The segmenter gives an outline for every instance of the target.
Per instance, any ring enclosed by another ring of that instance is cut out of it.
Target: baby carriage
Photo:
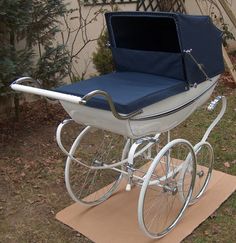
[[[150,238],[159,238],[165,235],[176,226],[188,205],[195,203],[205,190],[210,178],[214,159],[212,146],[206,141],[211,131],[224,114],[226,107],[226,99],[222,96],[217,97],[208,105],[208,110],[212,111],[218,102],[222,100],[222,108],[218,115],[206,131],[201,141],[194,146],[188,141],[184,139],[170,139],[170,131],[182,122],[209,99],[216,85],[220,75],[224,70],[224,66],[221,49],[221,33],[212,23],[208,16],[193,16],[174,13],[146,12],[113,12],[105,14],[109,37],[109,43],[116,68],[114,72],[79,82],[62,86],[52,91],[22,84],[26,82],[32,83],[32,79],[28,77],[20,78],[11,84],[13,90],[35,94],[59,100],[61,104],[71,118],[64,121],[57,128],[56,137],[59,147],[67,156],[65,172],[66,187],[70,195],[75,201],[92,206],[101,203],[111,196],[121,184],[125,186],[126,191],[130,191],[134,186],[141,187],[138,203],[138,220],[141,228]],[[86,126],[75,139],[69,151],[66,150],[62,143],[63,128],[72,121]],[[115,150],[115,146],[123,149],[119,159],[103,160],[103,156],[110,149],[112,154]],[[114,134],[118,134],[124,140],[112,144],[109,140]],[[109,142],[101,142],[96,146],[92,145],[100,135]],[[161,137],[163,133],[167,134],[166,145],[161,142]],[[88,159],[90,151],[94,158]],[[98,156],[98,148],[103,150]],[[138,167],[135,163],[142,163]]]

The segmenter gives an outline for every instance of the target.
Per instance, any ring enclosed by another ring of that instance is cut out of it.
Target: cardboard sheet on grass
[[[99,243],[147,243],[156,242],[160,243],[179,242],[191,233],[196,227],[213,213],[236,189],[236,177],[214,170],[207,190],[198,202],[186,210],[184,215],[176,227],[167,235],[163,238],[158,240],[153,240],[146,237],[139,227],[137,216],[137,207],[140,188],[135,188],[130,192],[126,192],[123,187],[110,198],[100,205],[91,208],[76,203],[59,212],[56,216],[57,219],[67,225],[81,233],[93,241]]]

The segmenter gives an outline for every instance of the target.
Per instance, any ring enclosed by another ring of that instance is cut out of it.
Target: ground
[[[17,242],[90,242],[87,238],[69,228],[56,220],[54,215],[60,210],[73,203],[66,191],[64,180],[64,165],[65,157],[56,144],[55,135],[55,130],[60,121],[68,117],[59,104],[46,103],[43,99],[32,103],[25,103],[21,108],[20,122],[15,122],[11,115],[6,119],[0,121],[0,232],[0,242],[6,243]],[[223,94],[227,96],[228,102],[228,109],[222,121],[213,132],[209,140],[215,150],[215,163],[214,168],[236,176],[236,92],[233,83],[228,75],[224,75],[214,95]],[[197,228],[184,242],[236,242],[236,236],[235,232],[236,224],[236,193],[234,193],[214,214]],[[197,142],[213,115],[206,116],[205,106],[201,108],[178,128],[174,130],[173,137],[180,137],[189,139],[193,144]]]

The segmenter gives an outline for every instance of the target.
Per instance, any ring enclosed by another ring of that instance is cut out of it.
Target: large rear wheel
[[[138,205],[138,218],[141,229],[151,238],[161,238],[174,228],[182,216],[191,198],[195,180],[196,172],[196,157],[192,146],[188,141],[181,139],[177,139],[170,142],[164,147],[160,151],[155,158],[149,168],[145,177],[140,193]],[[179,194],[184,194],[186,196],[183,201]],[[180,178],[183,170],[187,176]]]

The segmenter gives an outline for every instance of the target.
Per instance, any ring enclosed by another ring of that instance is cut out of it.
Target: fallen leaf
[[[21,177],[25,177],[25,173],[23,171],[20,175]]]
[[[26,200],[29,204],[33,204],[35,202],[32,200],[28,199]]]
[[[211,214],[210,217],[211,219],[217,217],[217,212],[215,212]]]
[[[213,234],[215,235],[218,234],[220,230],[219,229],[217,226],[213,226],[212,233]]]
[[[229,208],[225,208],[224,211],[227,215],[232,215],[232,210]]]
[[[39,189],[40,187],[37,185],[33,185],[34,190],[35,189]]]
[[[229,162],[225,162],[224,165],[226,168],[230,168],[231,166]]]

